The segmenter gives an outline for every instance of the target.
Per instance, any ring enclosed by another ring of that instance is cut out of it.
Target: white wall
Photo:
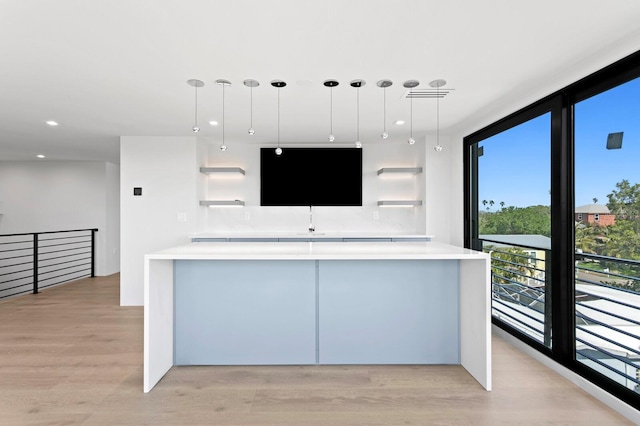
[[[120,271],[120,166],[110,163],[106,163],[106,205],[107,215],[104,235],[106,236],[105,245],[104,258],[105,270],[114,273]]]
[[[426,197],[429,202],[427,203],[426,224],[427,234],[434,235],[434,240],[445,243],[456,244],[451,237],[453,222],[457,212],[452,209],[452,203],[456,198],[461,196],[452,182],[454,180],[455,168],[453,164],[456,158],[456,153],[448,136],[440,134],[440,143],[443,147],[443,151],[437,152],[433,149],[435,145],[435,135],[428,135],[426,139],[425,172]]]
[[[454,245],[463,246],[464,240],[464,175],[463,138],[466,134],[455,133],[451,134],[439,134],[443,151],[436,153],[433,149],[434,143],[428,141],[434,139],[435,135],[427,136],[426,161],[426,174],[425,178],[427,205],[427,233],[435,235],[435,240]]]
[[[449,154],[448,165],[449,169],[447,174],[449,182],[448,183],[448,210],[447,215],[449,228],[449,243],[456,245],[463,246],[464,240],[464,174],[463,137],[467,135],[456,134],[447,137],[447,143],[446,148]]]
[[[198,233],[306,232],[308,225],[308,207],[259,207],[259,145],[230,143],[227,151],[221,152],[216,144],[209,144],[194,137],[121,137],[121,305],[143,305],[143,254],[190,242],[190,235]],[[413,145],[402,142],[378,142],[365,144],[363,148],[363,207],[314,207],[314,224],[318,233],[349,232],[418,234],[434,234],[437,241],[450,242],[456,216],[462,217],[461,210],[452,215],[450,209],[456,198],[461,198],[461,188],[452,190],[452,181],[461,182],[454,174],[462,174],[460,154],[443,143],[445,150],[436,154],[431,144],[422,140]],[[423,207],[385,208],[377,207],[377,201],[385,199],[422,199]],[[243,167],[247,175],[230,176],[226,175],[208,176],[199,172],[199,167]],[[383,167],[410,167],[423,166],[423,174],[396,176],[377,175],[377,170]],[[245,208],[208,208],[197,205],[203,200],[240,199],[246,202]],[[143,196],[133,196],[133,187],[142,187]],[[186,214],[187,222],[178,222],[178,213]]]
[[[96,275],[109,275],[119,271],[118,264],[114,259],[113,249],[119,247],[118,220],[118,205],[108,201],[107,194],[117,187],[117,165],[101,162],[65,161],[44,161],[0,162],[0,202],[2,206],[0,217],[0,234],[13,233],[24,233],[93,228],[98,228],[96,235]]]
[[[368,143],[363,146],[363,207],[313,207],[314,224],[318,233],[355,232],[425,234],[425,213],[431,201],[425,199],[424,179],[428,172],[417,175],[404,174],[400,175],[377,174],[378,169],[385,167],[424,167],[424,142],[418,141],[414,146],[403,142],[384,142]],[[242,167],[247,175],[202,175],[198,177],[199,200],[232,200],[239,199],[245,201],[245,208],[204,208],[200,210],[202,227],[198,227],[200,232],[222,233],[235,232],[306,232],[309,222],[309,207],[260,207],[260,146],[249,144],[229,145],[229,149],[223,153],[216,145],[208,145],[199,167]],[[421,199],[425,205],[418,207],[389,208],[376,206],[379,200],[412,200]],[[331,173],[329,165],[326,173]]]
[[[121,170],[121,254],[120,301],[121,305],[143,305],[143,259],[145,254],[189,242],[188,237],[195,232],[197,224],[197,178],[198,171],[197,156],[197,143],[195,137],[134,137],[124,136],[120,140]],[[142,187],[142,196],[133,196],[133,187]],[[178,215],[184,215],[186,222],[179,221]]]

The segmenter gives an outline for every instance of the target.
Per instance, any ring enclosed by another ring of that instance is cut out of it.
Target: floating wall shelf
[[[206,201],[204,200],[199,202],[200,206],[206,206],[210,207],[219,206],[244,206],[246,202],[239,200],[224,200]]]
[[[205,174],[218,173],[238,173],[244,175],[245,175],[245,170],[239,167],[200,167],[200,172]]]
[[[417,174],[422,173],[423,170],[422,167],[398,167],[396,168],[382,168],[377,171],[378,176],[379,175],[385,173],[404,173]]]
[[[378,201],[377,205],[380,206],[421,206],[422,204],[422,200],[384,200],[382,201]]]

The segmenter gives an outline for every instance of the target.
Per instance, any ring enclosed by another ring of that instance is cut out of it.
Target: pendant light
[[[280,156],[284,152],[280,146],[280,88],[287,86],[285,81],[279,80],[274,80],[270,82],[272,86],[278,88],[277,107],[277,147],[275,150],[276,155]]]
[[[250,88],[250,125],[248,130],[248,134],[252,137],[255,133],[255,130],[253,128],[253,88],[259,86],[259,82],[255,80],[251,79],[247,79],[242,83],[246,86]]]
[[[357,136],[355,144],[355,148],[361,148],[362,144],[360,140],[360,109],[359,88],[366,84],[365,80],[358,79],[350,82],[351,86],[357,89],[356,91],[357,95],[356,97],[357,101],[357,109],[356,113],[357,121]]]
[[[437,126],[436,133],[436,145],[433,149],[437,152],[441,152],[444,148],[440,145],[439,138],[439,98],[440,100],[439,88],[446,84],[446,80],[438,79],[430,82],[430,86],[436,88],[436,122]]]
[[[228,80],[218,79],[215,84],[222,86],[222,94],[223,92],[222,99],[222,143],[220,146],[220,151],[226,151],[227,147],[225,144],[225,90],[226,86],[230,86],[232,84]]]
[[[384,97],[383,98],[383,131],[381,135],[381,139],[386,139],[390,136],[389,135],[386,130],[386,88],[391,86],[393,84],[391,80],[385,80],[380,80],[377,82],[377,86],[383,88]]]
[[[333,101],[333,87],[337,86],[339,84],[338,81],[330,79],[331,80],[328,80],[324,81],[323,85],[330,88],[330,129],[329,136],[328,138],[329,142],[333,142],[335,140],[335,136],[333,134],[333,113],[332,109]]]
[[[194,125],[192,129],[193,132],[196,133],[200,131],[200,129],[197,124],[197,91],[198,87],[202,87],[204,86],[204,82],[200,80],[194,79],[190,79],[186,82],[191,86],[194,87],[195,91],[195,108],[194,121]]]
[[[413,94],[410,89],[409,93],[410,103],[410,136],[407,142],[411,145],[415,144],[415,140],[413,137],[413,124],[412,126],[413,118]],[[403,85],[405,88],[412,89],[419,85],[419,81],[415,80],[407,80]]]

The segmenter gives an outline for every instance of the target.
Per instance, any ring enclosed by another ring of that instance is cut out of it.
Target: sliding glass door
[[[465,246],[490,253],[492,258],[492,319],[493,323],[570,370],[638,409],[640,405],[640,51],[464,138],[465,190]]]
[[[575,352],[577,361],[635,392],[640,392],[640,77],[576,103],[574,107],[575,159]]]
[[[551,113],[547,112],[485,139],[478,144],[477,168],[478,172],[478,239],[483,250],[492,256],[492,315],[546,346],[551,346],[551,318],[550,299],[545,297],[548,284],[547,278],[548,254],[551,247],[550,160],[551,154]]]

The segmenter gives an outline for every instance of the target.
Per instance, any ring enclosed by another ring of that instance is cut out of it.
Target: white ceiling
[[[440,133],[475,130],[640,48],[640,3],[636,0],[540,0],[534,1],[492,0],[232,0],[0,0],[0,160],[35,160],[35,154],[46,154],[48,160],[95,160],[119,163],[119,135],[193,135],[194,89],[185,82],[195,77],[206,83],[198,92],[200,136],[213,144],[221,144],[222,128],[208,125],[207,120],[222,120],[222,89],[214,80],[224,78],[233,84],[225,89],[225,141],[231,151],[237,143],[274,144],[277,138],[277,90],[268,83],[277,78],[289,83],[280,92],[280,132],[282,145],[294,143],[327,143],[330,125],[330,90],[322,84],[325,79],[337,79],[341,84],[333,90],[333,130],[338,144],[353,143],[356,137],[356,90],[347,84],[355,78],[367,81],[360,91],[360,138],[364,144],[379,141],[383,126],[383,90],[375,85],[379,79],[391,79],[394,84],[386,90],[386,125],[390,143],[405,143],[409,136],[410,101],[404,97],[404,80],[419,79],[418,89],[428,89],[430,80],[445,79],[452,92],[440,100]],[[413,136],[433,135],[436,124],[436,101],[432,99],[413,100]],[[261,83],[253,92],[255,136],[249,137],[250,90],[241,83],[250,77]],[[49,119],[61,123],[55,129],[43,123]],[[396,119],[408,120],[402,127],[391,124]]]

